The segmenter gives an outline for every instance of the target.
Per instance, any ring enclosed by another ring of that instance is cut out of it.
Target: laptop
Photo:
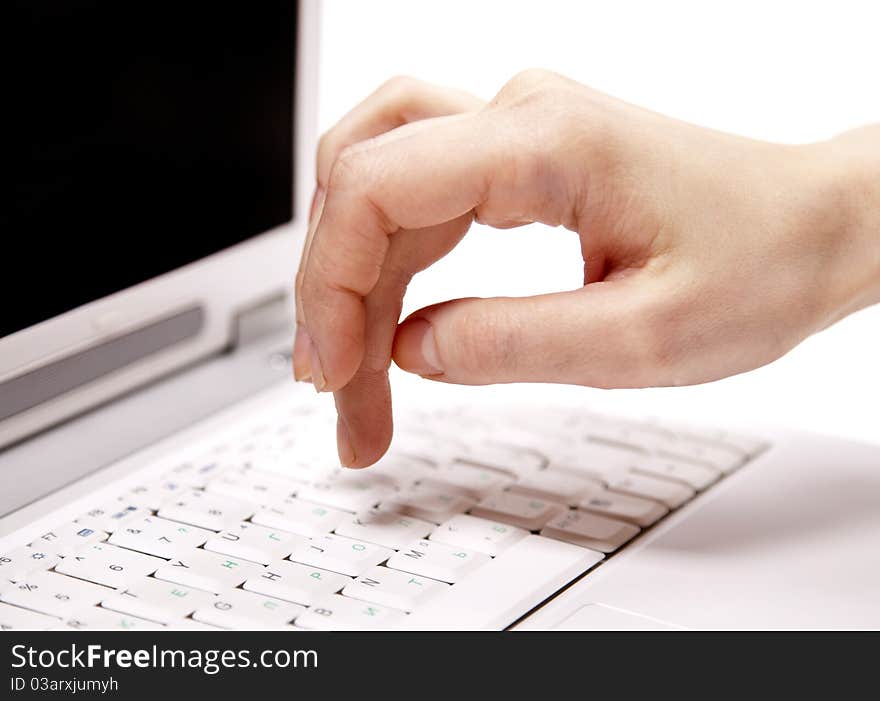
[[[455,388],[395,375],[396,436],[387,456],[367,470],[345,470],[337,464],[332,400],[291,379],[292,286],[313,180],[317,71],[317,4],[307,1],[204,10],[152,6],[147,12],[110,2],[74,7],[49,1],[20,16],[21,69],[9,103],[22,109],[15,198],[4,228],[3,261],[29,273],[0,281],[0,628],[86,630],[360,629],[667,630],[718,628],[880,628],[880,451],[875,447],[776,428],[685,424],[640,415],[639,406],[610,417],[588,389],[560,387]]]

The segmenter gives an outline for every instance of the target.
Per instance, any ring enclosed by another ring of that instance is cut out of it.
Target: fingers
[[[388,379],[392,344],[399,320],[404,293],[413,274],[426,267],[450,251],[464,235],[471,223],[471,217],[467,215],[435,227],[407,232],[392,240],[379,282],[364,299],[365,321],[364,357],[354,377],[334,394],[339,418],[338,443],[340,462],[348,467],[361,467],[374,463],[387,450],[392,433],[391,397]]]
[[[392,412],[388,370],[390,362],[390,350],[400,311],[400,304],[405,286],[404,281],[385,279],[366,303],[367,332],[365,358],[352,380],[335,394],[337,413],[337,444],[340,464],[350,467],[358,467],[373,463],[384,453],[391,441],[392,429]]]
[[[651,339],[653,324],[646,313],[647,286],[633,277],[626,280],[596,283],[575,291],[522,298],[462,299],[443,303],[414,312],[398,329],[393,348],[393,359],[403,369],[434,380],[473,385],[516,382],[571,383],[605,388],[642,386],[643,379],[657,370],[648,366],[656,361],[651,352],[656,346]]]
[[[308,380],[311,374],[311,359],[314,352],[311,340],[303,326],[303,315],[300,290],[305,266],[315,229],[323,208],[326,186],[333,163],[343,150],[357,143],[414,121],[478,109],[484,105],[483,101],[463,91],[439,87],[410,78],[398,77],[388,81],[345,116],[342,120],[321,138],[317,158],[317,181],[309,216],[309,225],[296,279],[296,304],[297,330],[293,361],[295,379]]]
[[[510,148],[518,140],[505,133],[510,126],[487,111],[436,119],[402,136],[395,131],[348,151],[334,165],[323,210],[307,259],[302,289],[304,319],[316,354],[313,379],[320,390],[335,390],[345,385],[359,368],[364,349],[364,298],[377,283],[392,238],[405,235],[402,230],[431,227],[474,211],[488,224],[535,221],[559,221],[559,210],[568,208],[563,196],[554,200],[545,195],[555,177],[551,163],[536,169],[530,161],[539,147]]]
[[[296,277],[295,288],[296,331],[292,361],[294,377],[298,382],[311,379],[311,359],[314,352],[311,340],[303,325],[303,317],[301,291],[302,280],[309,247],[323,208],[325,191],[319,186],[314,194],[310,210],[308,229]]]
[[[478,110],[485,102],[463,91],[444,88],[407,77],[398,77],[388,81],[352,110],[321,138],[318,149],[317,162],[317,179],[320,186],[326,187],[332,166],[339,154],[347,147],[412,122],[429,118]]]

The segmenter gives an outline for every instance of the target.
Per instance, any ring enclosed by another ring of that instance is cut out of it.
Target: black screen
[[[11,201],[2,207],[0,239],[0,337],[191,262],[288,221],[292,216],[294,47],[296,32],[296,2],[217,3],[56,0],[28,0],[15,4],[12,22],[5,22],[5,34],[14,36],[3,103],[12,117],[10,170],[13,181]]]

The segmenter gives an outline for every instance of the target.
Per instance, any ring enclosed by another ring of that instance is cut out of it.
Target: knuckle
[[[427,89],[427,84],[420,80],[409,76],[395,76],[384,83],[377,94],[394,125],[401,125],[413,120],[413,115],[418,115],[420,112],[418,108],[421,102],[426,99]]]
[[[322,134],[318,142],[316,154],[317,178],[322,185],[326,186],[335,158],[336,140],[334,130],[330,130]]]
[[[539,68],[531,68],[519,72],[512,77],[503,87],[500,94],[505,94],[509,96],[517,97],[532,93],[550,89],[555,86],[560,79],[559,75],[547,70]]]
[[[336,129],[332,129],[321,137],[318,148],[318,178],[328,190],[335,184],[337,190],[341,186],[351,182],[350,178],[355,175],[354,171],[362,166],[362,160],[358,153],[358,144],[345,144],[344,136],[338,133]]]
[[[350,145],[341,150],[332,165],[329,176],[327,186],[328,192],[348,190],[363,179],[363,161],[355,148]]]
[[[419,80],[407,75],[395,75],[384,82],[380,87],[378,91],[379,92],[392,97],[398,97],[409,93],[418,88],[421,84]]]
[[[525,107],[550,103],[560,103],[553,96],[570,89],[575,83],[554,72],[543,69],[528,69],[516,74],[504,85],[490,104],[494,106],[509,107]]]
[[[334,128],[322,133],[319,139],[317,147],[318,161],[320,163],[328,158],[332,153],[332,149],[335,143],[335,139]]]
[[[491,103],[491,107],[509,111],[520,128],[526,126],[545,152],[562,155],[570,153],[573,147],[585,150],[593,166],[600,167],[614,158],[620,150],[620,129],[618,122],[621,116],[606,96],[559,74],[543,69],[528,69],[517,74],[509,80]]]

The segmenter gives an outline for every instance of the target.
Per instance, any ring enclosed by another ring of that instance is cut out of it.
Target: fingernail
[[[310,367],[311,379],[317,392],[322,392],[326,384],[326,380],[324,376],[319,356],[313,343],[310,348]]]
[[[310,336],[303,326],[297,325],[294,345],[293,362],[294,377],[296,381],[308,381],[311,376],[310,363],[311,365],[312,342]]]
[[[406,336],[406,346],[410,351],[406,355],[404,370],[426,376],[442,374],[443,370],[437,349],[436,342],[432,325],[425,319],[418,318],[408,321],[401,330]]]
[[[337,419],[337,442],[339,459],[341,464],[347,468],[354,464],[356,457],[351,441],[348,429],[341,417]]]

